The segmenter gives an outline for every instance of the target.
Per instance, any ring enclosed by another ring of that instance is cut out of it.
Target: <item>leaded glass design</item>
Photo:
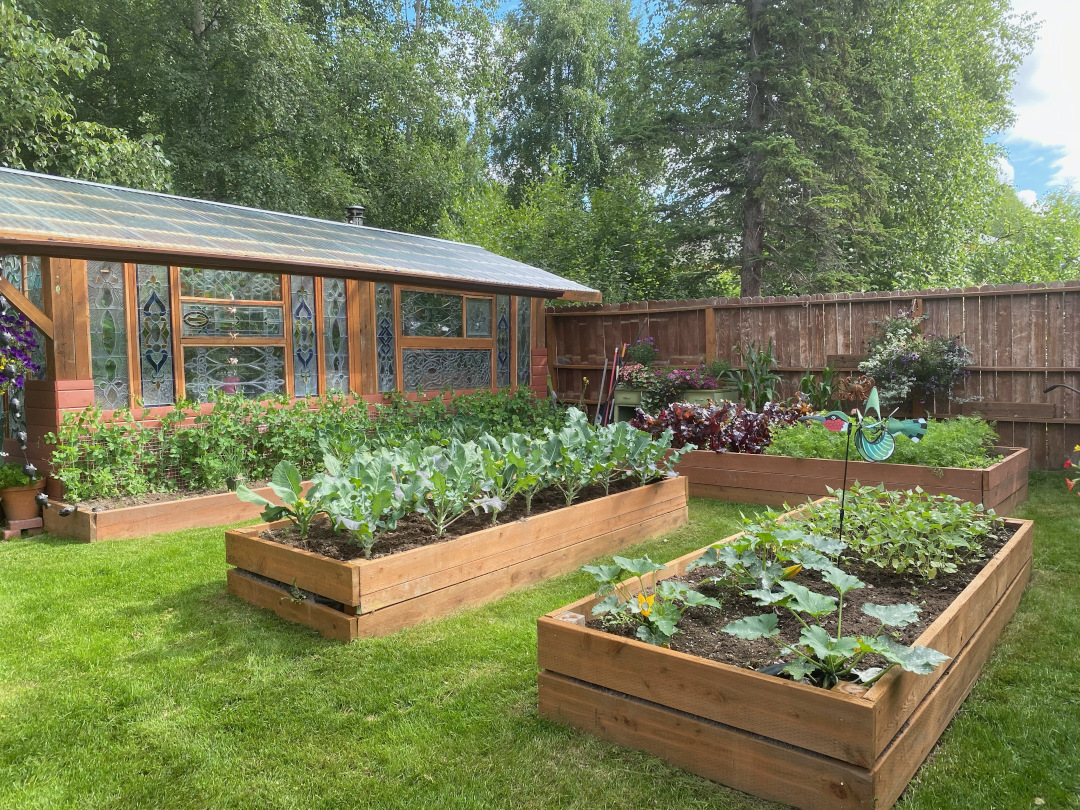
[[[463,328],[462,315],[462,296],[458,295],[408,290],[402,290],[401,297],[402,335],[424,337],[462,337]]]
[[[466,336],[471,337],[491,337],[492,317],[492,304],[491,299],[483,298],[466,298]]]
[[[215,346],[209,347],[185,346],[183,350],[186,398],[197,401],[206,401],[211,391],[219,391],[226,394],[239,394],[251,398],[281,394],[284,390],[284,346]]]
[[[290,281],[291,308],[290,312],[293,341],[293,379],[294,397],[318,396],[318,362],[315,320],[314,278],[306,276],[291,276]]]
[[[38,308],[42,308],[43,304],[42,283],[41,257],[35,256],[27,256],[25,259],[25,293],[28,299],[35,304]]]
[[[0,272],[2,272],[3,278],[21,291],[23,289],[22,278],[23,280],[22,259],[21,255],[9,254],[0,256]]]
[[[491,388],[491,351],[487,349],[402,349],[403,385],[405,391],[436,391],[448,388],[458,389]]]
[[[181,332],[182,337],[255,337],[278,338],[284,336],[283,312],[280,306],[254,306],[215,304],[205,304],[198,302],[182,301]]]
[[[343,279],[325,278],[323,282],[323,310],[326,388],[328,392],[348,393],[350,391],[346,285]]]
[[[499,295],[495,297],[496,319],[496,383],[498,387],[505,387],[510,385],[511,356],[511,332],[510,297],[506,295]]]
[[[397,388],[393,292],[391,284],[377,283],[375,289],[376,343],[378,392],[388,392]]]
[[[88,298],[91,327],[91,360],[96,404],[106,409],[126,408],[129,404],[129,383],[125,305],[125,288],[124,269],[122,263],[107,261],[87,261]]]
[[[519,385],[529,385],[531,381],[531,299],[527,297],[517,297],[517,329],[516,333],[517,345],[517,381]]]
[[[282,301],[281,276],[277,274],[255,273],[241,271],[192,268],[180,268],[180,292],[182,296],[236,300]]]
[[[168,270],[165,266],[149,265],[138,265],[136,274],[139,326],[139,349],[141,376],[141,397],[144,405],[151,406],[172,404],[175,396],[171,326],[171,305]]]

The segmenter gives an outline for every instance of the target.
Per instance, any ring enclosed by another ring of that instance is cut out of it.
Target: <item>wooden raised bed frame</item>
[[[511,590],[572,570],[588,561],[685,524],[687,520],[687,481],[678,477],[471,533],[451,540],[371,560],[340,561],[259,538],[266,525],[226,531],[226,561],[237,568],[228,570],[228,590],[246,601],[270,609],[286,619],[312,627],[326,636],[346,641],[361,637],[382,635],[468,607],[486,603]],[[318,595],[324,600],[292,599],[289,585]],[[272,584],[251,574],[281,583]]]
[[[691,497],[778,506],[828,495],[827,487],[839,488],[842,483],[844,462],[840,460],[803,458],[694,450],[684,455],[675,470],[689,479]],[[883,484],[889,490],[912,489],[917,486],[932,494],[947,494],[994,509],[998,514],[1012,514],[1017,506],[1027,500],[1028,448],[997,447],[1002,459],[985,469],[941,468],[853,460],[849,462],[847,481],[869,485]]]
[[[261,515],[262,507],[242,501],[232,492],[225,492],[93,512],[80,509],[65,517],[59,517],[59,510],[67,505],[51,499],[48,509],[43,510],[44,530],[53,535],[86,542],[106,540],[139,538],[154,534],[197,528],[206,528],[255,519]],[[262,487],[254,491],[277,504],[281,502],[269,487]],[[305,491],[311,482],[304,482]]]
[[[540,716],[571,725],[626,746],[648,751],[684,769],[751,794],[811,810],[886,810],[897,800],[967,695],[1019,601],[1031,572],[1033,522],[1008,520],[1017,533],[916,641],[952,656],[931,675],[919,676],[894,667],[862,697],[853,697],[730,666],[575,625],[558,617],[568,612],[588,615],[597,600],[591,596],[545,615],[538,622]],[[679,576],[704,548],[671,562],[659,577]]]

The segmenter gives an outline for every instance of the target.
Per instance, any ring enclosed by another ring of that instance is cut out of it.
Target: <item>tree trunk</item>
[[[746,183],[743,210],[740,287],[740,295],[746,297],[761,296],[763,274],[764,210],[763,184],[764,176],[764,164],[761,141],[765,134],[766,120],[766,98],[764,69],[761,65],[761,55],[766,46],[768,34],[764,20],[767,0],[746,0],[748,23],[750,33],[749,52],[747,115],[746,123],[749,146],[746,162]]]

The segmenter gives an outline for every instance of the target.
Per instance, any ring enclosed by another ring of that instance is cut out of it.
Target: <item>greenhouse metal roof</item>
[[[466,289],[499,289],[519,294],[597,302],[601,293],[546,271],[467,244],[351,224],[8,169],[0,167],[0,252],[42,253],[46,255],[279,272],[310,272],[322,275]]]

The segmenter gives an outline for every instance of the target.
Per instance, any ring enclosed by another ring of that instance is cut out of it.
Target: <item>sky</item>
[[[1008,159],[1002,166],[1002,177],[1014,184],[1020,197],[1030,204],[1053,187],[1073,183],[1080,189],[1080,40],[1080,0],[1013,0],[1014,9],[1021,12],[1034,12],[1042,23],[1034,49],[1019,71],[1013,97],[1017,119],[1013,128],[996,139],[1007,149]]]

